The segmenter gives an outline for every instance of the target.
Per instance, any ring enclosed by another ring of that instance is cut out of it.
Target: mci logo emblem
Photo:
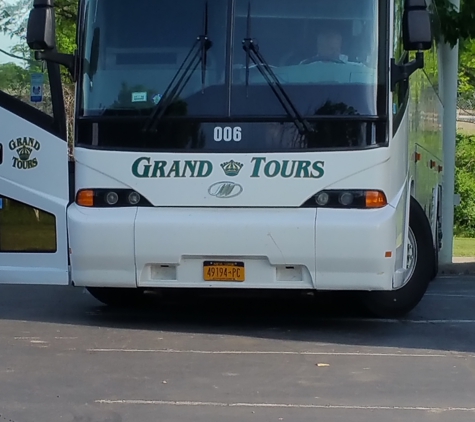
[[[219,198],[231,198],[235,197],[239,195],[243,192],[242,186],[233,182],[219,182],[209,186],[208,193],[212,196]]]

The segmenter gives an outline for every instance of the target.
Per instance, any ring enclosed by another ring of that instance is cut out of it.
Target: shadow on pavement
[[[464,283],[462,295],[453,294],[447,297],[436,294],[427,296],[415,310],[399,321],[372,319],[359,307],[352,294],[344,293],[320,294],[316,296],[274,295],[262,297],[231,296],[187,297],[178,296],[165,299],[151,296],[148,305],[140,308],[117,309],[104,306],[80,288],[64,287],[12,286],[0,286],[0,320],[26,321],[78,326],[107,327],[128,330],[143,330],[200,334],[241,336],[255,338],[357,346],[389,347],[466,352],[475,352],[475,282]],[[436,287],[443,286],[444,282],[436,281]],[[460,288],[452,284],[452,292]]]

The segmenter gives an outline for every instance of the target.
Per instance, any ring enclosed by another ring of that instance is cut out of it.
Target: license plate
[[[203,277],[205,281],[215,281],[238,282],[243,282],[245,279],[245,268],[243,262],[234,262],[212,261],[205,261],[203,267]]]

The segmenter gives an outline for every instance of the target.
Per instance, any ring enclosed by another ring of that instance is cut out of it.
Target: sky
[[[18,40],[15,43],[15,40],[10,39],[10,37],[1,33],[0,34],[0,49],[4,50],[9,51],[10,49]],[[0,52],[0,64],[6,63],[9,62],[13,62],[18,64],[21,61],[12,58]]]
[[[10,48],[14,45],[18,43],[18,39],[10,39],[10,35],[5,35],[2,33],[0,33],[0,49],[7,50],[5,51],[10,51]],[[0,64],[6,63],[9,62],[13,62],[19,64],[20,64],[20,61],[12,58],[0,52]],[[16,1],[15,0],[7,0],[4,2],[12,4]]]

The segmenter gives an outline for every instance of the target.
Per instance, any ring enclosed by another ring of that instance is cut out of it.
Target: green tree
[[[11,52],[20,57],[25,58],[25,71],[21,71],[17,67],[18,75],[18,79],[23,83],[22,88],[22,95],[19,97],[28,102],[29,91],[30,87],[30,73],[35,72],[42,71],[43,67],[41,63],[35,61],[33,53],[29,48],[26,42],[26,34],[28,17],[33,5],[33,0],[17,0],[13,2],[4,0],[0,0],[0,31],[13,38],[19,38],[19,43],[13,47]],[[76,48],[76,34],[77,0],[55,0],[56,28],[56,42],[58,51],[65,53],[73,53]],[[68,120],[68,127],[71,141],[71,134],[73,133],[74,87],[68,71],[63,66],[61,69],[62,74],[65,103]],[[40,104],[35,104],[35,106],[49,113],[51,108],[49,90],[46,82],[45,87],[45,100]]]
[[[75,49],[76,20],[77,14],[77,0],[55,0],[56,28],[57,46],[59,51],[66,53],[73,53]],[[12,37],[18,37],[22,40],[26,40],[26,33],[28,17],[33,4],[33,0],[16,0],[13,4],[4,0],[0,0],[0,31]]]
[[[468,136],[458,134],[457,138],[455,186],[455,191],[460,194],[461,201],[460,206],[456,207],[454,216],[455,224],[455,234],[470,237],[475,237],[475,145],[475,136]]]
[[[30,102],[30,89],[31,73],[35,71],[38,66],[34,65],[26,68],[17,65],[13,63],[8,63],[0,65],[0,90],[5,92],[14,97],[28,103]],[[49,90],[48,82],[45,80],[43,99],[42,103],[34,103],[33,106],[48,114],[52,114],[52,109],[51,96]]]
[[[475,42],[474,38],[473,39],[461,41],[459,55],[460,56],[459,63],[459,85],[458,89],[459,93],[459,107],[468,110],[473,110],[475,107]]]
[[[21,92],[28,82],[29,78],[29,72],[25,69],[13,63],[8,63],[0,65],[0,90],[16,95]]]
[[[444,39],[452,46],[454,46],[458,40],[463,40],[475,38],[475,0],[460,0],[460,10],[457,11],[449,0],[435,0],[441,24],[441,29]]]

